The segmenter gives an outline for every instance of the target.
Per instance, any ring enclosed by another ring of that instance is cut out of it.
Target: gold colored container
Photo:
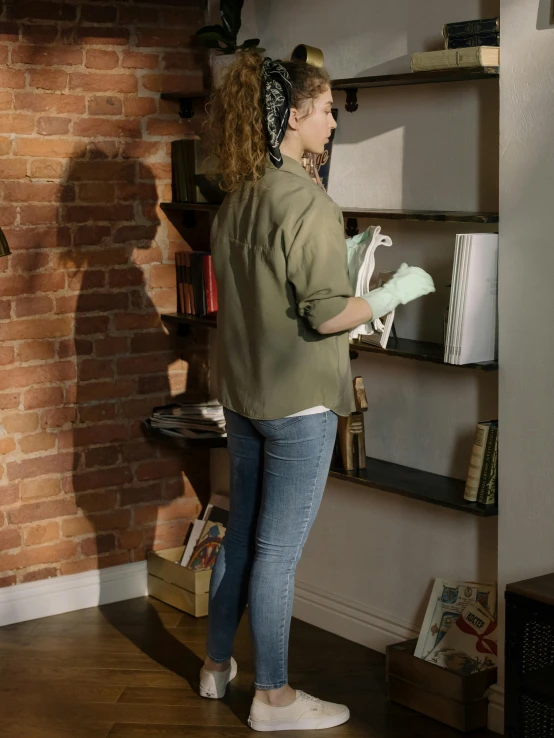
[[[319,48],[301,44],[295,47],[291,53],[290,60],[294,60],[303,61],[317,67],[322,67],[324,62],[324,57],[323,52]]]

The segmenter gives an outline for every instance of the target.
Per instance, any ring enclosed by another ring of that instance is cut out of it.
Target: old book
[[[450,38],[495,33],[499,33],[500,29],[500,17],[491,18],[449,23],[443,25],[442,33],[445,38]]]
[[[218,312],[218,304],[217,285],[213,266],[213,262],[211,254],[206,254],[203,258],[204,284],[205,283],[207,314],[210,315]]]
[[[208,519],[205,523],[200,536],[191,555],[190,560],[186,567],[198,571],[205,571],[213,568],[225,534],[225,527],[220,523]]]
[[[217,165],[215,160],[207,149],[202,139],[198,138],[193,138],[173,141],[171,147],[173,181],[174,179],[173,194],[176,202],[205,203],[221,203],[225,194],[219,187],[219,178],[212,173],[216,171]]]
[[[477,46],[487,46],[500,47],[500,36],[497,32],[491,34],[486,34],[448,38],[445,39],[445,49],[455,49],[472,47]]]
[[[493,482],[493,474],[495,470],[495,466],[494,461],[497,455],[498,429],[498,422],[491,423],[488,435],[483,459],[483,463],[477,496],[477,502],[485,505],[487,499],[490,495],[488,494],[490,485],[496,483],[496,476]],[[492,496],[494,502],[494,491]]]
[[[487,441],[490,429],[495,421],[486,421],[478,423],[472,448],[464,493],[464,499],[470,502],[476,502],[478,497],[478,490],[482,471]]]
[[[412,72],[429,71],[436,71],[454,68],[498,67],[500,62],[500,48],[491,46],[480,46],[476,47],[425,52],[417,52],[411,56],[411,68]]]

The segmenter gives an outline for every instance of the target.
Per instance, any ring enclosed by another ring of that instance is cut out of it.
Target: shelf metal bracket
[[[349,112],[353,112],[357,111],[358,107],[358,102],[357,98],[358,90],[357,88],[347,88],[346,91],[346,100],[345,109]]]
[[[358,359],[359,355],[359,352],[352,349],[350,349],[349,352],[350,359],[353,360]]]
[[[193,102],[192,98],[184,97],[179,99],[179,115],[181,118],[188,119],[192,118],[194,115]]]
[[[345,230],[347,237],[351,238],[358,234],[359,230],[358,229],[358,222],[357,218],[347,218]]]

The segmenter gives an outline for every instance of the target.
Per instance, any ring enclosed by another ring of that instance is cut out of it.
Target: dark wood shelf
[[[175,101],[179,102],[179,115],[183,118],[192,118],[194,115],[193,101],[207,99],[211,93],[206,90],[201,90],[197,91],[193,91],[171,92],[161,93],[161,99],[171,101]]]
[[[386,350],[380,347],[362,343],[356,340],[350,342],[350,347],[351,351],[355,351],[368,352],[408,359],[434,363],[456,368],[461,369],[474,369],[484,371],[494,371],[498,370],[498,362],[488,362],[458,365],[447,363],[444,362],[444,346],[440,344],[401,338],[394,339],[390,336]]]
[[[340,207],[345,218],[362,219],[383,219],[428,222],[440,222],[484,224],[497,223],[499,219],[498,213],[470,211],[446,211],[424,210],[382,209],[369,209]],[[210,203],[170,203],[164,202],[159,205],[164,212],[203,211],[216,212],[220,204]]]
[[[488,362],[460,365],[449,364],[444,362],[444,346],[439,344],[400,338],[396,339],[390,337],[388,348],[384,349],[380,347],[362,343],[356,340],[350,342],[350,352],[364,352],[380,354],[384,356],[395,357],[439,364],[449,367],[461,369],[474,369],[484,371],[498,371],[498,362]],[[175,313],[161,315],[162,322],[166,325],[175,327],[186,326],[191,327],[195,325],[204,327],[217,328],[217,317],[199,317],[192,315],[183,315]]]
[[[399,74],[348,78],[332,80],[331,84],[333,90],[365,89],[383,87],[455,82],[499,78],[499,67],[479,67],[477,68],[465,68],[419,72],[411,72]]]
[[[486,506],[475,503],[466,502],[463,497],[465,485],[465,481],[451,478],[367,457],[365,470],[348,472],[340,468],[332,467],[330,471],[330,477],[358,484],[467,513],[481,517],[492,517],[498,515],[498,508],[494,506]]]
[[[368,457],[366,461],[367,469],[348,473],[344,469],[332,467],[328,476],[418,500],[482,517],[492,517],[498,514],[497,507],[481,505],[464,501],[463,497],[465,482],[395,464],[374,459]],[[227,446],[227,437],[197,440],[165,435],[159,429],[151,427],[147,419],[142,425],[145,435],[150,438],[171,444],[185,451],[191,451],[209,448],[221,448]]]

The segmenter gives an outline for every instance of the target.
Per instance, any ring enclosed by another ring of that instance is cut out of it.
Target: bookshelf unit
[[[407,497],[480,517],[493,517],[498,515],[498,507],[466,502],[463,497],[465,481],[435,474],[372,458],[366,456],[366,469],[354,471],[331,467],[329,477]],[[358,109],[357,93],[359,89],[437,83],[448,83],[499,78],[499,67],[485,67],[476,69],[460,69],[332,80],[332,89],[346,92],[346,108],[350,113]],[[346,231],[349,236],[357,233],[357,219],[383,219],[419,222],[491,224],[499,222],[498,212],[371,209],[341,207],[346,222]],[[358,352],[376,353],[385,356],[433,363],[456,369],[468,369],[488,372],[498,370],[497,362],[457,366],[443,362],[443,345],[406,339],[391,339],[386,349],[354,341],[350,343],[351,358],[357,358]],[[217,319],[172,313],[161,315],[162,320],[168,329],[176,331],[180,335],[188,335],[194,327],[217,328]],[[164,203],[160,206],[168,216],[182,213],[186,223],[192,227],[195,222],[195,212],[216,213],[220,205],[211,203]],[[209,97],[209,93],[174,92],[162,94],[162,98],[179,102],[181,117],[192,117],[192,100]],[[187,441],[165,435],[151,427],[147,434],[160,440],[176,444],[186,450],[192,447]],[[226,439],[207,439],[203,447],[213,448],[226,446]]]

